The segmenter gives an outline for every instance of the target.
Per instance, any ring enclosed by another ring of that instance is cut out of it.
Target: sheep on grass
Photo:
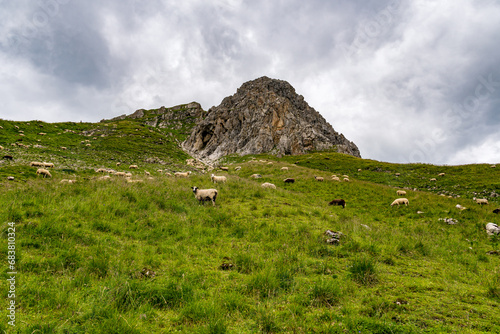
[[[187,171],[189,172],[176,172],[173,174],[177,177],[187,177],[185,178],[189,177],[190,173],[191,175],[191,171]]]
[[[324,178],[323,177],[315,176],[314,177],[317,181],[322,182],[324,181]]]
[[[264,188],[276,189],[276,186],[275,185],[271,183],[266,182],[262,184],[261,187]]]
[[[215,206],[215,203],[218,192],[216,189],[198,189],[195,185],[192,189],[196,199],[203,204],[204,204],[205,201],[212,201],[213,206]]]
[[[224,176],[217,176],[213,174],[211,174],[211,181],[214,183],[221,183],[219,182],[225,183],[227,180],[228,179]]]
[[[402,190],[397,190],[397,194],[398,196],[402,196],[406,195],[406,191]]]
[[[329,205],[338,205],[343,207],[344,209],[346,205],[346,204],[345,200],[341,199],[335,199],[330,202],[329,201]]]
[[[473,199],[477,204],[482,205],[488,205],[488,200],[483,198],[481,199],[477,198],[473,198]]]
[[[496,235],[500,234],[500,228],[497,224],[491,223],[487,223],[486,226],[486,230],[488,235]]]
[[[404,198],[397,198],[399,199],[395,199],[391,204],[391,206],[397,205],[399,206],[401,204],[405,204],[407,206],[409,203],[408,199]]]
[[[286,184],[287,183],[294,183],[295,181],[295,179],[291,178],[287,178],[282,181]]]
[[[38,175],[42,175],[42,177],[52,177],[51,173],[47,170],[42,168],[38,168],[36,172]]]

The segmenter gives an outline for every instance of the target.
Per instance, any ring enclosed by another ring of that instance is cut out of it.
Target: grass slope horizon
[[[483,226],[490,221],[498,224],[498,216],[491,211],[499,206],[500,171],[487,165],[438,166],[423,164],[394,164],[362,159],[332,152],[321,152],[278,158],[268,155],[226,157],[219,163],[229,167],[229,172],[215,171],[229,179],[225,184],[212,184],[208,175],[185,163],[189,157],[178,147],[193,126],[159,129],[144,125],[142,121],[128,119],[98,123],[57,123],[0,121],[1,154],[13,157],[0,163],[2,242],[2,281],[0,285],[5,303],[1,313],[0,330],[9,333],[122,333],[164,332],[209,333],[310,333],[435,333],[450,332],[481,333],[500,332],[500,237],[488,237]],[[16,328],[7,324],[8,222],[16,224]],[[198,204],[189,188],[194,186],[219,189],[216,206]],[[108,181],[99,181],[98,167],[132,172],[134,184],[113,175]],[[53,162],[52,178],[38,178],[29,161]],[[390,207],[398,189],[406,189],[409,206]],[[193,171],[190,179],[175,179],[160,171]],[[343,232],[337,244],[328,244],[326,230]],[[346,199],[347,208],[327,206],[334,197]],[[349,175],[350,182],[332,182],[330,175]],[[487,198],[490,205],[478,206],[471,198]],[[261,189],[262,182],[275,183],[278,189]],[[295,184],[283,184],[285,176],[296,178]],[[441,218],[455,218],[459,223],[450,225]],[[76,184],[59,183],[63,179],[76,179]],[[325,182],[314,181],[314,175],[325,177]],[[138,164],[139,170],[128,170],[129,164]],[[261,174],[263,179],[250,179],[253,173]],[[465,206],[465,210],[456,209],[456,203]]]

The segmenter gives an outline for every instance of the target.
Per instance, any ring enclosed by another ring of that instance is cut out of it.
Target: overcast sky
[[[246,81],[265,76],[288,81],[336,130],[359,146],[363,158],[392,162],[421,162],[439,164],[500,163],[500,0],[376,0],[308,0],[218,0],[146,1],[130,0],[88,1],[66,0],[0,0],[0,118],[21,121],[40,119],[48,122],[81,121],[95,122],[137,110],[172,106],[197,100],[205,110],[217,105]]]

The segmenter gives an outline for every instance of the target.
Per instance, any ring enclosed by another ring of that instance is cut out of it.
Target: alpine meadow
[[[47,123],[35,120],[27,122],[0,120],[1,163],[0,168],[0,195],[2,298],[0,329],[6,333],[464,333],[500,333],[500,235],[486,233],[486,223],[498,223],[500,169],[488,164],[448,166],[385,163],[336,152],[338,147],[296,155],[280,154],[228,154],[210,165],[194,159],[181,148],[198,120],[185,114],[191,104],[168,109],[176,119],[160,128],[150,120],[159,115],[159,110],[143,110],[138,117],[124,117],[93,123]],[[191,188],[195,186],[201,189],[217,188],[215,204],[198,201]],[[225,176],[228,181],[213,184],[210,175]],[[408,205],[390,205],[398,197],[408,198]],[[328,204],[335,199],[343,199],[346,206]],[[477,204],[474,198],[487,198],[488,205]],[[174,172],[190,172],[188,177],[175,177]],[[277,189],[261,187],[266,182],[274,184]],[[49,171],[50,176],[36,172],[41,168]],[[15,301],[15,312],[8,310],[11,301]],[[15,286],[9,281],[15,268]],[[15,313],[15,325],[9,323]],[[296,180],[285,184],[285,178]]]

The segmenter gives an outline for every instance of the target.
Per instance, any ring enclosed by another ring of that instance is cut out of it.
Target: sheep
[[[61,147],[60,146],[61,150],[67,150],[67,147],[63,147],[65,146]]]
[[[399,198],[395,200],[391,203],[391,206],[397,205],[399,206],[401,204],[405,204],[406,206],[410,203],[409,202],[407,198]]]
[[[439,173],[438,176],[445,176],[445,173]]]
[[[204,204],[205,201],[211,200],[214,207],[215,203],[218,192],[216,189],[198,189],[195,185],[192,189],[196,199],[203,204]]]
[[[342,179],[344,180],[342,181],[346,182],[350,182],[349,178],[346,177]]]
[[[435,178],[431,178],[430,181],[437,181],[437,179]]]
[[[213,174],[211,174],[211,181],[214,183],[218,183],[220,182],[225,183],[227,180],[228,179],[224,176],[216,176]]]
[[[122,163],[118,162],[117,161],[116,166],[120,166],[121,164]]]
[[[189,172],[176,172],[173,174],[177,177],[187,177],[185,178],[189,177],[190,173],[191,175],[191,171],[187,171]]]
[[[151,176],[150,172],[146,171],[145,172],[146,177],[147,176]]]
[[[96,170],[96,173],[102,173],[106,172],[106,169],[104,168],[100,168]]]
[[[406,195],[406,191],[402,190],[397,190],[397,194],[398,196],[402,196]]]
[[[262,184],[261,187],[263,188],[267,188],[276,189],[276,186],[275,185],[271,183],[266,182]]]
[[[290,169],[287,167],[282,167],[281,170],[283,171],[287,171]]]
[[[324,181],[324,178],[322,177],[314,176],[314,177],[317,181],[322,182]]]
[[[249,177],[252,178],[256,178],[254,179],[261,178],[263,177],[259,174],[253,174]]]
[[[54,164],[52,163],[43,163],[43,167],[50,168],[54,168]]]
[[[168,172],[164,172],[166,173],[164,175],[168,176],[172,176],[172,174]]]
[[[399,173],[395,173],[395,176],[398,177],[402,174]]]
[[[344,178],[350,178],[348,177],[350,176],[346,175],[341,176]]]
[[[340,178],[336,176],[331,178],[333,179],[331,180],[336,181],[340,181]]]
[[[87,147],[91,147],[91,145],[92,144],[88,143],[84,145]]]
[[[44,136],[47,134],[43,132],[39,132],[41,133],[38,133],[38,135]]]
[[[484,204],[488,205],[488,200],[483,198],[484,199],[473,198],[473,199],[476,203],[480,205],[484,205]]]
[[[0,150],[4,150],[4,147],[0,145]]]
[[[341,199],[335,199],[330,202],[329,201],[329,205],[339,205],[343,207],[344,209],[346,205],[346,204],[345,200]]]
[[[12,181],[15,179],[13,176],[9,176],[8,175],[7,180]]]
[[[159,173],[163,173],[163,170],[159,169],[156,171]]]
[[[225,171],[229,171],[229,167],[220,167],[220,170]]]
[[[43,164],[44,163],[34,161],[30,163],[30,167],[44,167]]]
[[[490,167],[492,168],[496,168],[496,165],[491,165]]]
[[[363,170],[361,169],[356,170],[359,172],[360,172]]]
[[[100,177],[99,176],[98,180],[108,180],[112,178],[108,175],[105,175]]]
[[[496,235],[500,234],[500,228],[497,224],[491,223],[487,223],[486,226],[486,230],[488,235]]]
[[[463,205],[457,204],[455,207],[460,210],[464,210],[467,208],[462,206]]]
[[[130,164],[129,169],[138,169],[138,166],[136,165],[131,165]]]
[[[282,181],[285,183],[294,183],[295,181],[295,179],[291,178],[287,178]]]
[[[40,169],[37,169],[36,174],[38,175],[42,175],[42,177],[52,177],[52,176],[48,170],[42,168],[38,168]]]
[[[126,179],[127,178],[131,178],[132,177],[132,173],[128,172],[126,173],[125,174]]]
[[[241,169],[241,166],[237,166],[236,168],[235,166],[235,171],[237,171]]]
[[[13,160],[13,156],[9,155],[5,155],[1,158],[3,159],[8,160]]]
[[[500,213],[500,208],[496,208],[498,209],[495,209],[494,208],[493,213],[498,214]]]
[[[67,183],[71,184],[76,183],[76,180],[64,179],[63,179],[59,182],[62,183]]]
[[[118,176],[125,177],[126,173],[124,172],[117,172],[113,175]]]

